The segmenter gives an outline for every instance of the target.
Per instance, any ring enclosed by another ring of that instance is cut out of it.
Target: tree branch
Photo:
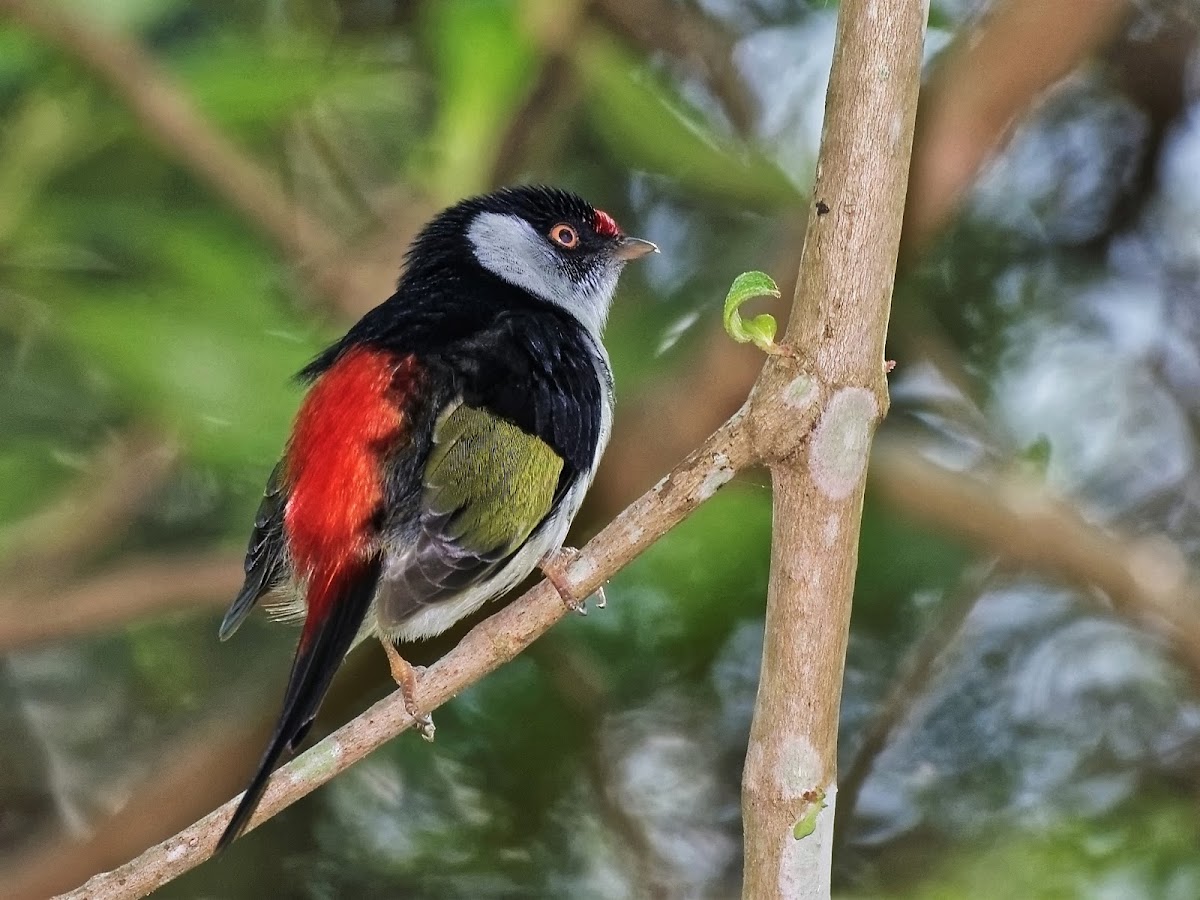
[[[730,420],[658,484],[630,506],[588,544],[569,570],[571,586],[579,596],[588,596],[709,497],[738,470],[754,462],[752,448],[740,414]],[[543,582],[468,633],[461,643],[426,672],[419,684],[418,701],[422,709],[433,710],[525,649],[565,614],[565,606],[553,588]],[[250,825],[251,829],[301,798],[412,725],[398,691],[379,702],[275,774]],[[236,804],[233,800],[172,837],[151,847],[139,857],[112,871],[98,875],[76,890],[61,896],[73,900],[112,900],[141,897],[207,859]]]
[[[120,435],[105,448],[63,496],[39,512],[0,531],[0,579],[6,586],[58,584],[119,537],[143,509],[146,502],[173,472],[179,457],[179,447],[163,436],[147,429],[138,429]]]
[[[1131,9],[1128,0],[1007,0],[993,5],[977,26],[965,28],[942,58],[923,95],[904,234],[906,257],[921,247],[953,212],[977,174],[1037,99],[1116,33]]]
[[[766,429],[755,436],[770,466],[774,492],[774,522],[763,662],[743,779],[744,897],[829,897],[834,813],[837,727],[867,463],[872,433],[888,406],[883,354],[905,202],[927,5],[909,0],[842,0],[820,150],[797,287],[785,342],[798,357],[798,370],[782,359],[767,367],[754,393],[788,398],[792,416],[751,414],[751,422]]]
[[[0,654],[50,640],[62,640],[88,635],[106,628],[115,628],[135,619],[182,609],[195,609],[205,601],[225,604],[241,585],[245,577],[242,560],[238,555],[213,553],[150,558],[130,561],[66,587],[25,592],[11,589],[0,592]]]
[[[1200,589],[1182,550],[1162,535],[1134,538],[1103,530],[1085,521],[1076,509],[1050,495],[1044,486],[1011,474],[986,481],[945,470],[923,459],[911,449],[884,442],[872,461],[872,485],[881,495],[918,520],[940,526],[961,539],[997,553],[1011,563],[1020,563],[1047,575],[1100,589],[1117,611],[1163,637],[1172,651],[1200,685],[1200,614],[1195,606]]]

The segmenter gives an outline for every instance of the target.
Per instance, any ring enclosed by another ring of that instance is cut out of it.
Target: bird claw
[[[580,554],[576,548],[565,546],[547,556],[540,562],[540,568],[547,579],[554,587],[562,601],[568,610],[585,617],[588,613],[587,598],[580,599],[566,581],[566,571],[578,558]],[[606,607],[606,598],[603,586],[591,595],[597,608],[602,609]]]
[[[420,712],[415,702],[409,702],[410,698],[405,698],[406,712],[414,719],[414,727],[426,742],[433,742],[435,738],[436,727],[430,714]],[[417,683],[426,673],[427,667],[421,665],[413,666],[409,664]]]
[[[414,727],[424,740],[431,743],[435,740],[436,727],[430,714],[420,714],[413,710],[409,710],[406,706],[406,710],[413,719],[414,723]]]
[[[425,741],[430,742],[434,741],[436,729],[430,714],[421,712],[416,702],[416,690],[419,679],[427,669],[423,666],[413,666],[404,659],[389,639],[381,637],[381,642],[387,656],[392,676],[400,689],[406,712],[413,719],[414,727]]]

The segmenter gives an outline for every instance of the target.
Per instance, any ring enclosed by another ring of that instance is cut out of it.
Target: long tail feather
[[[239,836],[249,822],[265,791],[273,768],[284,753],[294,751],[309,729],[336,671],[352,644],[370,605],[381,570],[381,558],[375,557],[345,580],[328,603],[310,604],[309,616],[321,618],[306,623],[288,681],[281,715],[260,763],[227,827],[217,844],[216,852],[220,852]]]

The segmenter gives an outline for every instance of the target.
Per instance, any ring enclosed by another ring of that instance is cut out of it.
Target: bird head
[[[537,186],[520,186],[465,200],[436,217],[417,240],[409,259],[410,265],[444,256],[450,247],[459,266],[463,257],[489,274],[571,314],[598,337],[606,319],[620,273],[627,262],[657,251],[655,244],[626,235],[609,214],[595,208],[575,194],[560,189]]]

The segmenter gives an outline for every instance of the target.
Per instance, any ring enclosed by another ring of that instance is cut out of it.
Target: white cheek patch
[[[490,212],[478,214],[470,225],[467,235],[475,255],[481,265],[502,279],[568,311],[598,338],[603,328],[615,289],[621,266],[616,261],[593,274],[582,283],[575,283],[562,268],[554,250],[548,245],[547,240],[522,219],[516,216]]]
[[[552,251],[527,222],[515,216],[486,212],[477,216],[469,227],[468,236],[479,263],[504,280],[551,302],[563,304],[574,292],[572,283],[560,269]]]

